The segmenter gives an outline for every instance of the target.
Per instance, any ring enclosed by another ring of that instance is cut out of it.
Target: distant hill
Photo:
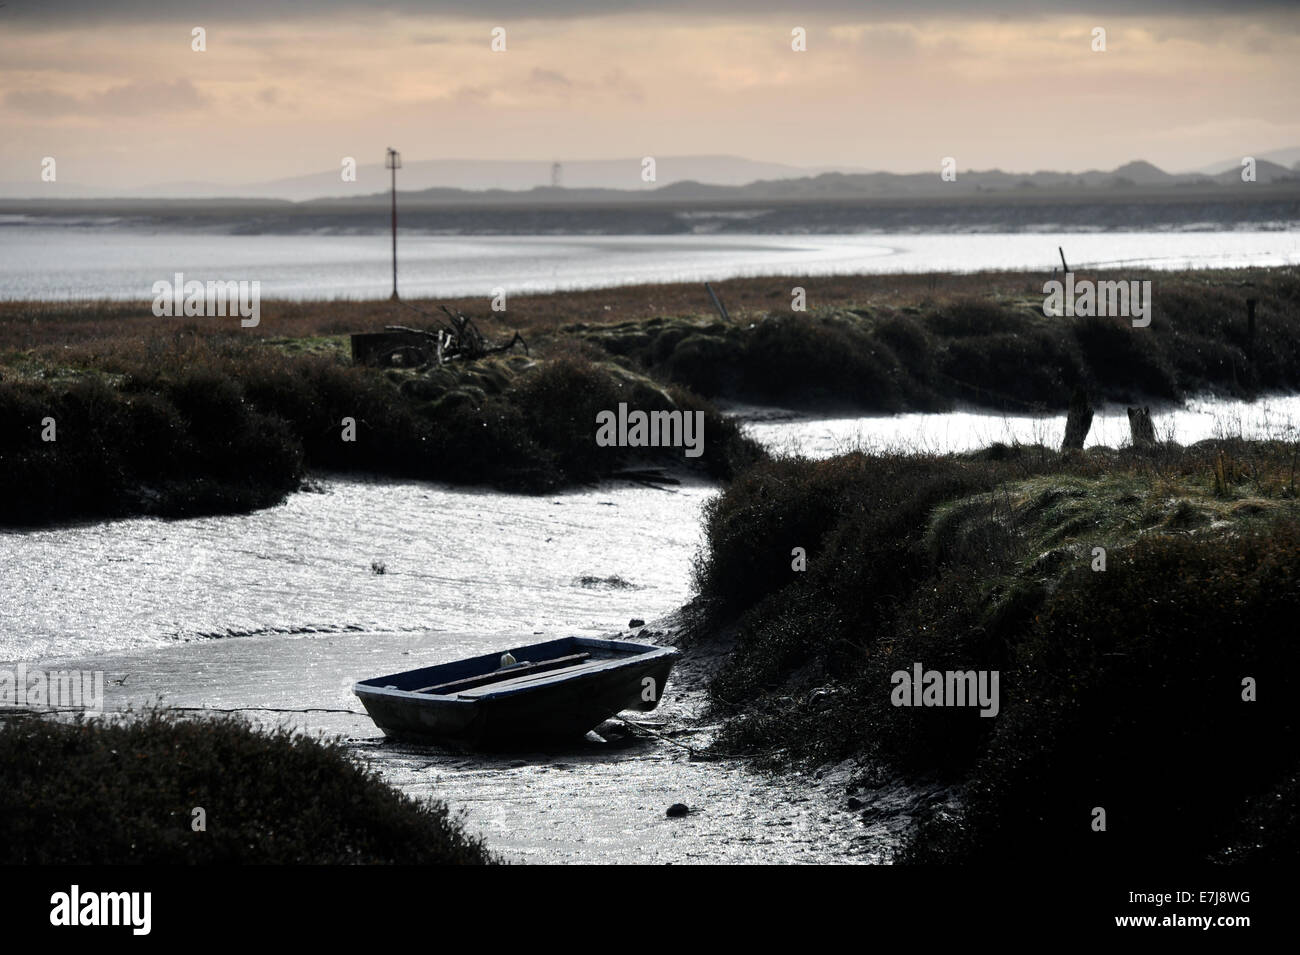
[[[1130,181],[1138,185],[1168,185],[1177,177],[1163,171],[1149,162],[1137,160],[1125,164],[1117,168],[1113,174],[1115,179]]]
[[[1258,163],[1263,160],[1295,171],[1300,164],[1300,146],[1291,148],[1243,154],[1252,156]],[[1240,171],[1242,157],[1229,158],[1203,167],[1197,172],[1210,176],[1217,176],[1224,172],[1234,170]]]
[[[641,179],[641,158],[560,162],[560,186],[578,190],[593,189],[651,190],[663,185],[688,180],[718,185],[739,185],[762,179],[771,180],[805,177],[841,167],[808,167],[758,161],[727,155],[665,156],[656,160],[656,181],[647,183]],[[304,201],[317,198],[349,198],[375,193],[388,187],[390,175],[381,162],[358,164],[355,181],[343,182],[340,168],[247,185],[180,182],[130,189],[85,188],[71,183],[58,187],[57,195],[68,198],[259,198]],[[440,160],[407,160],[397,176],[402,190],[526,191],[552,185],[552,161]],[[16,198],[45,198],[56,192],[46,183],[0,183],[0,195]]]
[[[405,202],[440,204],[561,204],[670,202],[674,204],[743,201],[827,201],[859,199],[916,199],[1003,193],[1030,195],[1137,189],[1147,191],[1180,188],[1216,189],[1251,186],[1241,181],[1239,166],[1215,176],[1167,173],[1147,161],[1135,160],[1109,171],[1009,173],[1000,170],[958,171],[955,181],[943,181],[936,172],[903,174],[881,172],[861,173],[827,172],[811,176],[762,179],[741,185],[724,185],[685,180],[651,188],[617,189],[583,189],[540,187],[527,190],[398,189]],[[1300,184],[1300,174],[1262,159],[1257,164],[1257,185]],[[321,203],[357,201],[380,202],[387,193],[377,193],[354,200],[316,200]]]
[[[800,177],[763,179],[738,185],[685,180],[628,189],[537,186],[525,189],[470,190],[443,186],[399,192],[399,226],[407,232],[494,235],[658,235],[716,233],[782,234],[928,231],[951,232],[974,231],[1014,232],[1033,229],[1156,230],[1167,228],[1244,228],[1300,222],[1300,174],[1268,161],[1258,162],[1256,183],[1242,183],[1238,167],[1213,176],[1198,173],[1170,174],[1147,162],[1135,160],[1108,171],[1014,173],[1000,170],[958,171],[956,181],[943,181],[937,171],[913,174],[824,172]],[[296,202],[258,197],[200,199],[188,198],[0,199],[0,221],[19,226],[48,222],[223,230],[238,234],[367,233],[389,228],[388,191]]]
[[[1112,170],[1014,172],[959,169],[956,182],[941,182],[937,171],[907,174],[869,171],[847,167],[804,167],[719,155],[657,157],[655,182],[641,180],[642,158],[561,162],[558,188],[552,186],[551,161],[422,160],[406,162],[398,175],[399,191],[406,197],[429,202],[530,203],[632,201],[646,198],[680,201],[876,198],[908,198],[1010,191],[1147,188],[1240,183],[1240,159],[1193,172],[1169,173],[1144,160],[1133,160]],[[198,182],[178,182],[127,190],[80,187],[71,182],[0,183],[0,197],[31,199],[241,200],[373,200],[389,186],[389,175],[380,162],[358,165],[356,181],[344,182],[338,169],[247,185],[220,185]],[[1257,154],[1257,182],[1265,184],[1295,179],[1299,148]]]

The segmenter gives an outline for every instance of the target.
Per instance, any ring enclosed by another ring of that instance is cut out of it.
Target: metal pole
[[[396,177],[396,164],[394,163],[392,169],[392,203],[391,212],[392,234],[392,255],[393,289],[391,299],[398,300],[397,281],[397,218],[395,181]]]

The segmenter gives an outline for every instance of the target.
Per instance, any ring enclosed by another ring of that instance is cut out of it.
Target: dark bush
[[[385,784],[377,775],[358,766],[342,745],[282,731],[260,731],[237,719],[183,719],[155,712],[131,720],[59,722],[37,716],[0,719],[0,818],[5,819],[5,838],[0,841],[0,863],[7,865],[234,864],[480,864],[493,861],[478,840],[467,835],[442,802],[419,803]],[[192,828],[195,807],[205,810],[206,832]]]

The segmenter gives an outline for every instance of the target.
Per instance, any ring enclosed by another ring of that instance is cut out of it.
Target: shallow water
[[[1058,266],[1058,246],[1064,246],[1073,267],[1138,266],[1165,269],[1300,264],[1300,231],[1197,231],[1193,232],[888,233],[843,235],[505,236],[402,235],[398,254],[402,293],[412,296],[491,296],[497,286],[513,293],[608,287],[642,283],[715,280],[745,276],[1002,270],[1049,270]],[[98,298],[152,300],[152,284],[181,272],[189,280],[259,281],[263,298],[322,299],[376,299],[392,291],[388,235],[234,235],[127,228],[0,224],[0,300]]]
[[[321,477],[318,493],[296,493],[282,505],[251,514],[172,521],[139,518],[24,532],[0,532],[5,600],[0,613],[0,660],[89,655],[227,635],[315,631],[447,631],[488,635],[502,632],[599,634],[673,610],[688,598],[688,566],[699,540],[698,508],[714,487],[696,483],[665,491],[624,484],[535,498],[426,483]]]
[[[939,414],[919,413],[870,417],[852,416],[829,419],[812,418],[798,412],[733,404],[726,409],[744,422],[749,433],[771,451],[820,459],[855,449],[910,452],[953,453],[985,447],[997,442],[1060,446],[1065,433],[1065,415],[1011,415],[972,408]],[[1211,438],[1300,440],[1300,395],[1263,397],[1254,402],[1200,398],[1181,405],[1152,406],[1152,421],[1158,438],[1188,444]],[[1085,445],[1117,447],[1129,441],[1129,424],[1125,405],[1098,405]]]
[[[812,777],[769,779],[732,762],[695,762],[682,747],[657,740],[585,741],[560,751],[481,757],[386,745],[349,690],[354,680],[572,633],[606,634],[671,613],[690,597],[690,563],[700,544],[700,508],[716,489],[700,482],[665,490],[619,484],[538,498],[426,483],[317,476],[317,492],[295,494],[280,506],[248,515],[169,521],[141,518],[0,534],[0,660],[106,671],[108,710],[157,702],[183,706],[347,710],[341,713],[255,714],[260,719],[343,736],[388,779],[414,795],[443,795],[493,847],[520,860],[630,862],[883,860],[897,842],[916,803],[932,794],[899,785],[863,799],[879,812],[870,830],[844,808],[847,767]],[[1000,440],[1059,442],[1064,418],[1020,418],[965,411],[948,414],[824,419],[771,409],[735,408],[752,433],[770,448],[822,457],[856,445],[958,451]],[[1300,396],[1255,403],[1202,401],[1156,414],[1157,430],[1187,442],[1216,434],[1296,438]],[[676,670],[663,705],[647,719],[684,727],[702,708],[704,675],[699,661]],[[1094,422],[1092,441],[1118,445],[1128,431],[1123,409],[1110,408]],[[667,820],[663,810],[676,801],[701,809],[684,819]],[[705,728],[683,738],[696,748],[709,740]]]

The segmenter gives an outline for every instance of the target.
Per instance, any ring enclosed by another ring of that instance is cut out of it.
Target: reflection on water
[[[414,482],[386,482],[330,477],[320,480],[321,493],[297,493],[280,506],[251,514],[172,521],[140,518],[48,530],[0,533],[4,601],[0,608],[0,659],[30,659],[117,651],[186,639],[267,632],[437,630],[489,634],[507,632],[611,632],[635,617],[648,619],[677,607],[687,599],[689,562],[699,539],[698,508],[713,488],[695,483],[668,490],[623,485],[543,497],[518,496]]]
[[[856,449],[890,451],[944,453],[968,451],[997,443],[1041,444],[1059,448],[1065,431],[1065,414],[1044,416],[1010,415],[974,409],[938,414],[911,414],[814,420],[794,412],[734,405],[727,409],[746,423],[747,432],[771,451],[820,458]],[[1274,396],[1251,403],[1239,401],[1193,400],[1182,406],[1153,407],[1152,417],[1158,439],[1188,444],[1211,438],[1238,437],[1294,441],[1300,439],[1300,396]],[[1118,447],[1129,441],[1129,425],[1125,406],[1108,405],[1098,408],[1085,444]]]

